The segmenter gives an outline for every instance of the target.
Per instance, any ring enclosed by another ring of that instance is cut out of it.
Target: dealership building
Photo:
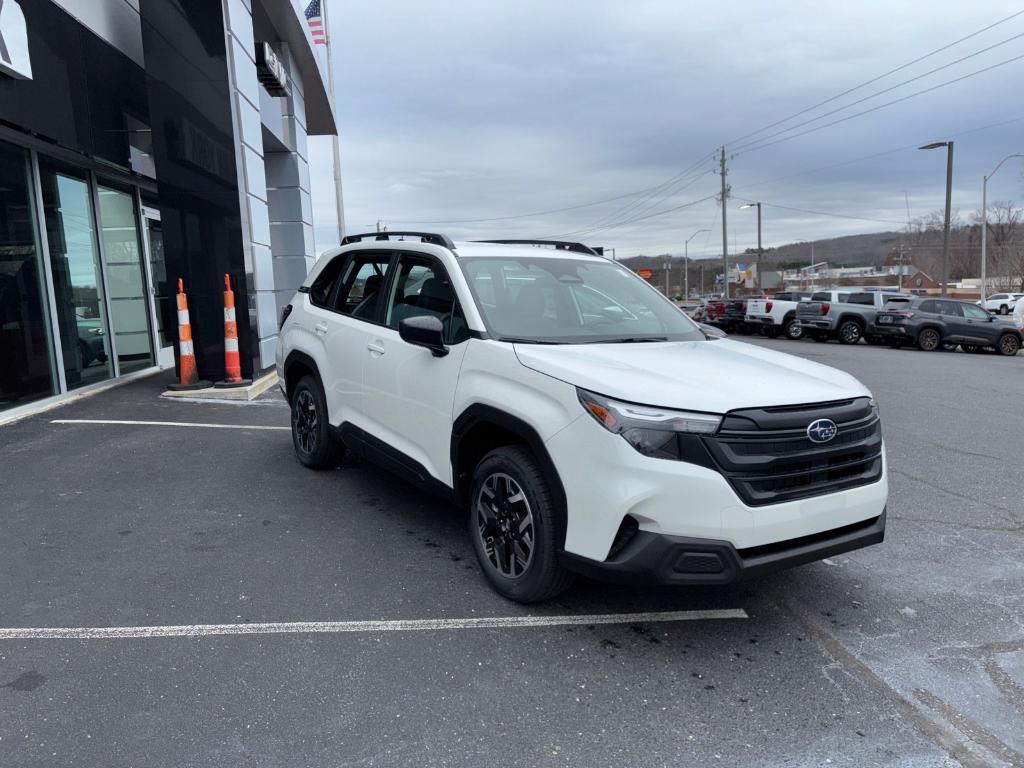
[[[179,277],[187,288],[199,375],[216,381],[224,375],[223,275],[232,276],[243,377],[255,377],[273,365],[279,314],[314,262],[314,249],[307,136],[336,134],[324,46],[315,44],[304,14],[309,0],[0,0],[0,418],[114,381],[173,366],[177,327],[175,296]]]

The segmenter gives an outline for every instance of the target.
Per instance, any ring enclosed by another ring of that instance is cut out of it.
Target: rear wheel
[[[490,584],[505,597],[523,603],[547,600],[565,590],[572,581],[572,574],[561,567],[557,560],[556,543],[557,520],[560,513],[550,489],[534,457],[524,448],[508,446],[491,451],[478,465],[474,473],[470,497],[469,531],[479,562]]]
[[[795,318],[788,318],[783,325],[783,332],[786,337],[791,340],[798,340],[803,337],[804,333],[803,328]]]
[[[840,343],[851,345],[859,342],[863,334],[863,330],[861,326],[857,321],[851,320],[847,320],[842,323],[838,330],[838,338]]]
[[[941,345],[941,337],[938,331],[932,328],[925,328],[918,334],[917,341],[918,347],[923,351],[934,351]]]
[[[1003,315],[1007,315],[1009,312],[1009,306],[1004,304],[1000,306],[999,310],[999,314]]]
[[[1012,333],[1006,333],[1000,337],[996,346],[997,351],[1004,356],[1012,356],[1016,355],[1021,346],[1021,342],[1020,337]]]
[[[314,469],[334,468],[343,456],[341,446],[331,437],[325,397],[317,380],[312,376],[307,375],[300,380],[293,390],[291,401],[291,427],[294,449],[299,460],[304,466]]]

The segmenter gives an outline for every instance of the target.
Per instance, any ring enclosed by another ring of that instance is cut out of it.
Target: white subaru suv
[[[792,356],[710,336],[641,278],[582,244],[547,241],[453,242],[440,233],[392,232],[350,236],[320,258],[290,305],[284,306],[276,361],[282,387],[291,406],[293,442],[300,462],[313,469],[337,466],[342,446],[450,499],[468,511],[469,534],[484,573],[497,592],[520,602],[542,601],[562,591],[575,573],[631,583],[720,584],[760,575],[883,541],[888,488],[885,455],[876,405],[868,389],[846,373]]]

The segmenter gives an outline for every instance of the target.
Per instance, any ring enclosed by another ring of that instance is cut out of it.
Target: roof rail
[[[406,238],[404,237],[418,238],[423,242],[445,247],[451,250],[455,250],[455,244],[448,236],[444,234],[414,231],[383,231],[349,235],[345,236],[341,242],[342,246],[363,241],[365,239],[373,239],[379,241],[387,241],[394,237]]]
[[[597,256],[601,255],[596,250],[581,243],[575,242],[551,240],[519,239],[498,239],[492,240],[474,241],[484,243],[503,244],[516,245],[520,244],[525,245],[547,245],[554,246],[556,250],[563,250]]]

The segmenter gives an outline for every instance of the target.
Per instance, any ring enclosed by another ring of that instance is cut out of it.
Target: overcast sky
[[[1007,40],[1005,44],[777,137],[802,132],[1024,54],[1024,14],[749,139],[743,137],[1023,10],[1021,2],[779,2],[775,3],[619,2],[416,2],[400,0],[354,3],[330,0],[347,232],[367,231],[380,219],[391,229],[418,228],[448,232],[455,239],[558,236],[616,248],[618,256],[683,252],[683,240],[707,227],[690,242],[691,257],[721,253],[721,219],[714,152],[725,142],[732,190],[728,213],[730,251],[756,246],[756,213],[737,208],[745,200],[764,201],[764,246],[900,227],[908,216],[923,215],[944,205],[945,150],[921,151],[905,146],[954,138],[954,206],[964,217],[980,206],[982,177],[1006,154],[1024,151],[1024,58],[859,117],[760,149],[743,146]],[[317,251],[336,243],[329,143],[316,139],[311,154]],[[1024,199],[1020,163],[1007,163],[989,185],[989,199]],[[798,212],[770,204],[884,221],[862,221]],[[611,198],[617,200],[555,213],[543,213]],[[672,181],[654,194],[625,196]]]

